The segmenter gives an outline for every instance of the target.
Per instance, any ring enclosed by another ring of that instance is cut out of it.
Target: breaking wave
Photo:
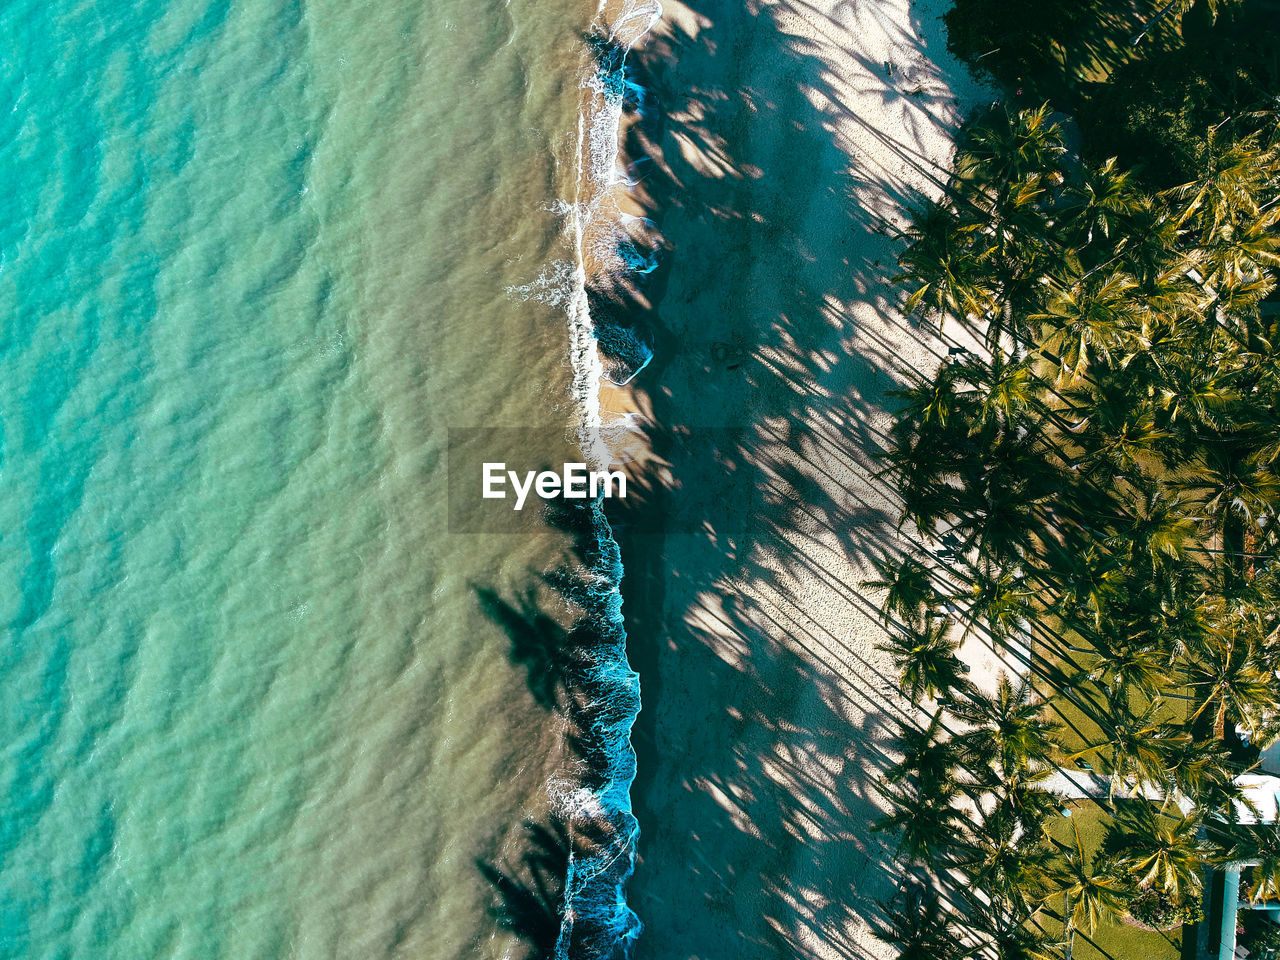
[[[628,662],[620,589],[623,571],[619,548],[605,515],[602,499],[589,503],[581,530],[584,568],[572,598],[586,613],[566,679],[581,777],[556,797],[571,840],[562,919],[556,950],[556,960],[614,960],[628,956],[642,925],[626,900],[625,884],[633,872],[638,829],[629,797],[637,762],[629,735],[641,705],[639,678]],[[584,80],[585,109],[579,119],[577,198],[565,211],[575,260],[569,264],[552,264],[526,293],[563,305],[568,319],[574,395],[580,412],[576,435],[586,457],[599,469],[611,462],[599,399],[601,379],[626,384],[648,364],[653,353],[643,333],[616,316],[608,292],[657,268],[658,249],[649,220],[622,213],[614,191],[633,183],[637,163],[625,168],[619,145],[622,120],[628,105],[640,114],[651,106],[649,94],[629,74],[626,56],[662,16],[657,0],[629,0],[614,12],[606,0],[597,13],[600,25],[590,39],[591,65]]]

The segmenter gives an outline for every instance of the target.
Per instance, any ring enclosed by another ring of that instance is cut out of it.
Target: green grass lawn
[[[1151,932],[1119,921],[1098,928],[1090,939],[1083,930],[1077,933],[1072,960],[1180,960],[1182,933],[1179,928],[1167,933]],[[1051,835],[1064,842],[1073,842],[1072,823],[1077,827],[1086,852],[1095,852],[1101,844],[1105,831],[1111,819],[1104,809],[1092,801],[1074,801],[1067,805],[1072,812],[1071,818],[1059,817],[1051,825]],[[1061,932],[1061,922],[1048,917],[1044,922],[1045,930],[1054,936]],[[1058,915],[1062,911],[1061,902],[1049,905]]]

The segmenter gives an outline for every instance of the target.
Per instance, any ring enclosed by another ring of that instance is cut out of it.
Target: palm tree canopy
[[[1234,824],[1229,828],[1231,835],[1230,841],[1220,860],[1227,861],[1246,861],[1253,864],[1248,871],[1246,889],[1249,899],[1254,902],[1265,900],[1280,899],[1280,823],[1256,823],[1252,824]]]
[[[892,635],[876,647],[892,657],[899,672],[901,691],[914,703],[918,703],[924,696],[935,697],[963,687],[966,683],[963,666],[956,655],[959,644],[950,637],[953,624],[949,618],[940,618],[927,623],[919,629],[908,628]]]
[[[931,570],[919,559],[908,554],[894,560],[875,561],[875,567],[880,575],[880,579],[866,582],[864,586],[886,589],[886,597],[881,611],[886,615],[894,612],[907,623],[914,626],[922,623],[927,613],[939,604],[940,598],[933,585]]]
[[[939,899],[938,892],[915,882],[906,886],[891,905],[885,905],[886,920],[872,919],[877,937],[898,949],[896,960],[960,960],[973,955],[973,951],[962,947],[957,937],[954,923]]]
[[[1111,711],[1095,719],[1102,732],[1103,740],[1072,755],[1073,760],[1090,754],[1099,758],[1110,777],[1113,797],[1117,792],[1139,793],[1145,784],[1163,790],[1170,780],[1169,765],[1171,755],[1190,741],[1190,735],[1169,722],[1157,719],[1163,705],[1157,699],[1139,711],[1130,712],[1123,704],[1114,704]]]
[[[1164,889],[1176,902],[1183,903],[1199,896],[1201,888],[1201,871],[1209,851],[1199,837],[1202,815],[1194,810],[1184,816],[1171,816],[1147,801],[1134,801],[1120,805],[1104,841],[1104,848],[1119,868],[1125,870],[1137,886],[1154,886]]]
[[[885,795],[892,807],[892,811],[873,823],[871,828],[878,832],[898,832],[898,853],[912,861],[934,865],[942,862],[957,844],[964,816],[955,805],[960,793],[954,784],[941,783],[924,786],[904,787],[880,786],[880,791]]]
[[[922,728],[910,722],[900,721],[896,741],[903,755],[901,760],[886,771],[885,778],[889,783],[898,784],[912,782],[920,784],[925,790],[934,789],[939,785],[959,783],[958,770],[964,757],[958,745],[943,729],[943,712],[940,707],[933,714],[928,724]]]
[[[1059,853],[1050,863],[1048,870],[1050,891],[1044,898],[1064,897],[1072,912],[1063,919],[1069,929],[1082,929],[1092,936],[1100,924],[1114,919],[1123,912],[1124,904],[1119,878],[1097,854],[1086,852],[1076,824],[1072,821],[1072,840],[1068,843],[1054,841]]]
[[[1057,748],[1056,736],[1058,725],[1043,718],[1045,703],[1035,695],[1028,678],[1019,678],[1015,683],[1003,672],[998,679],[995,693],[989,696],[977,693],[951,710],[957,718],[973,725],[974,729],[957,737],[974,763],[997,764],[1004,774],[1027,771],[1047,762]]]
[[[954,692],[957,732],[948,738],[935,712],[924,731],[902,732],[903,759],[886,778],[902,855],[964,871],[987,955],[1024,960],[1069,953],[1073,930],[1092,931],[1135,887],[1185,905],[1198,897],[1202,866],[1215,856],[1255,854],[1250,896],[1280,893],[1280,840],[1265,831],[1232,838],[1226,825],[1241,792],[1236,780],[1256,748],[1280,736],[1280,335],[1280,317],[1268,304],[1280,281],[1280,137],[1271,129],[1243,136],[1244,117],[1216,126],[1203,145],[1204,168],[1192,183],[1152,196],[1114,159],[1092,166],[1070,158],[1047,105],[1035,110],[995,110],[969,129],[944,196],[919,210],[900,261],[907,305],[964,325],[982,356],[954,347],[950,359],[912,379],[889,433],[885,470],[901,497],[899,528],[915,525],[921,549],[880,571],[886,612],[909,626],[884,643],[912,700]],[[1110,779],[1114,815],[1101,856],[1087,856],[1081,842],[1055,842],[1053,795],[1040,789],[1060,738],[1028,681],[1003,676],[989,696],[963,680],[950,620],[935,619],[943,608],[955,615],[965,634],[995,647],[1017,634],[1019,659],[1087,716],[1072,730],[1085,740],[1067,760],[1089,757]],[[1042,941],[1032,919],[1052,897],[1062,897],[1065,945]]]

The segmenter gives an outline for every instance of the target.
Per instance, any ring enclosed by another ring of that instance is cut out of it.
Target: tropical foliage
[[[1275,7],[1267,0],[1137,0],[1129,5],[1093,0],[1046,5],[1033,0],[958,0],[946,17],[950,48],[964,61],[1005,88],[1015,101],[1038,103],[1046,99],[1075,116],[1086,157],[1099,162],[1116,155],[1151,187],[1164,188],[1193,179],[1209,154],[1206,133],[1225,119],[1275,109],[1275,96],[1280,87],[1280,61],[1274,43]]]
[[[1168,929],[1183,922],[1190,922],[1199,918],[1191,906],[1179,903],[1165,890],[1156,886],[1141,888],[1129,901],[1128,906],[1129,914],[1140,924],[1159,930]]]
[[[1280,266],[1280,141],[1275,126],[1246,131],[1236,122],[1207,137],[1197,178],[1153,194],[1113,158],[1093,165],[1073,155],[1047,106],[1021,111],[998,110],[968,130],[946,195],[921,207],[907,233],[899,279],[907,308],[957,345],[936,372],[902,389],[884,467],[902,497],[901,523],[915,528],[920,549],[878,565],[890,654],[906,696],[929,711],[924,730],[904,725],[899,736],[903,759],[884,780],[890,812],[878,826],[899,834],[899,856],[927,871],[955,908],[944,927],[952,941],[1002,957],[1070,957],[1076,935],[1127,914],[1147,922],[1195,918],[1205,864],[1252,854],[1250,897],[1276,896],[1280,850],[1273,828],[1234,829],[1238,776],[1280,732],[1280,322],[1273,298]],[[1105,777],[1096,801],[1108,810],[1107,841],[1094,850],[1056,829],[1063,801],[1044,786],[1056,766]],[[958,646],[969,637],[987,644],[1024,676],[1000,678],[993,693],[982,693],[964,673]]]

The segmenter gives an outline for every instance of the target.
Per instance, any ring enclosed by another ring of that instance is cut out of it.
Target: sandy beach
[[[629,899],[646,926],[635,953],[638,958],[888,957],[866,922],[895,887],[891,845],[869,829],[882,804],[872,786],[891,757],[886,719],[903,710],[874,613],[881,597],[861,584],[873,575],[871,560],[901,544],[892,493],[875,475],[895,385],[937,363],[948,343],[902,319],[891,284],[904,208],[935,188],[964,112],[989,97],[946,52],[942,1],[672,3],[633,60],[662,109],[658,122],[631,126],[629,153],[647,155],[636,197],[666,239],[663,265],[648,290],[657,342],[655,361],[628,390],[604,392],[604,410],[640,412],[653,453],[617,522],[626,568],[624,591],[631,660],[641,676],[643,709],[633,733],[640,771],[632,792],[643,833]]]

